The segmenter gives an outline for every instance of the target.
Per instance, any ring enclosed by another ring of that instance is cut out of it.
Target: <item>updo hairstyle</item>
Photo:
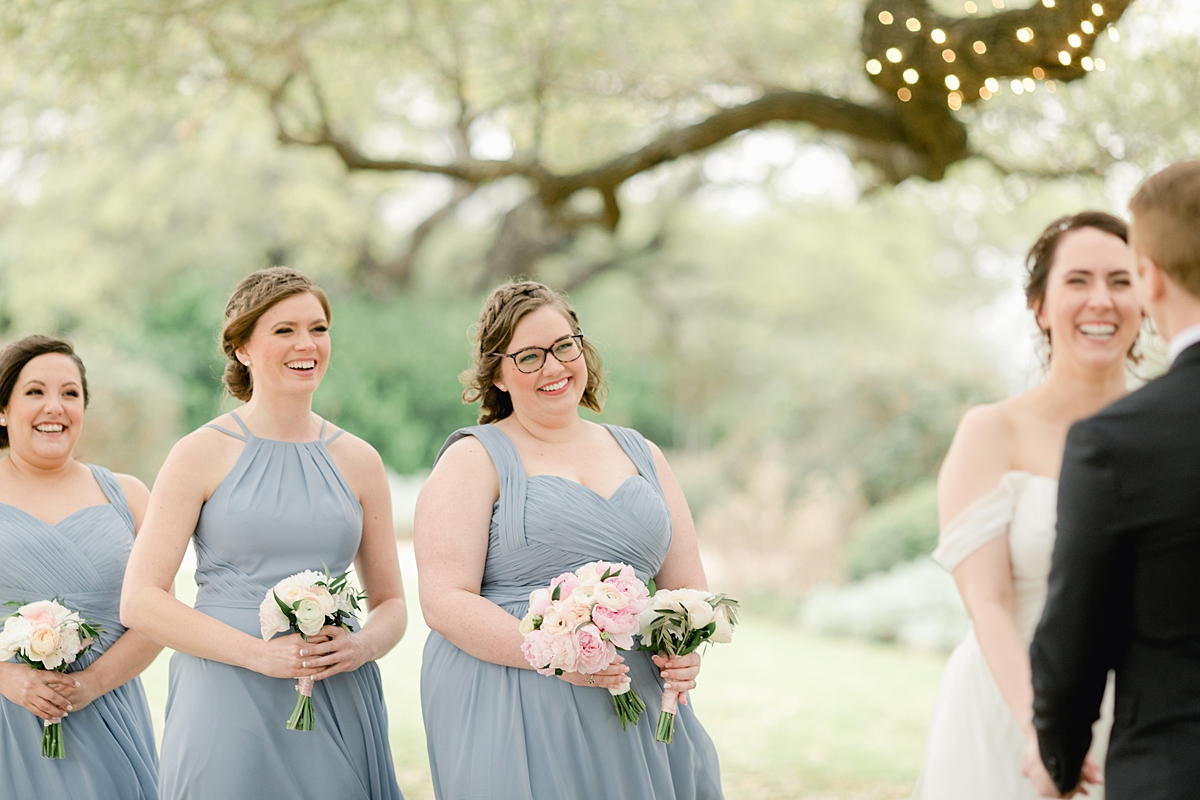
[[[250,369],[237,358],[236,350],[248,343],[258,321],[272,306],[289,297],[305,293],[311,293],[321,304],[327,321],[331,321],[331,309],[326,294],[306,276],[295,270],[281,265],[251,273],[238,284],[228,302],[225,311],[225,320],[220,339],[222,350],[228,358],[222,380],[229,394],[239,401],[246,402],[251,398],[253,389]]]
[[[1084,228],[1093,228],[1117,237],[1127,244],[1129,240],[1128,226],[1123,220],[1106,212],[1094,211],[1085,211],[1072,215],[1064,216],[1054,221],[1045,229],[1031,248],[1026,257],[1026,269],[1025,292],[1028,307],[1037,315],[1042,309],[1046,295],[1048,278],[1054,263],[1058,247],[1065,236],[1070,232]],[[1038,326],[1044,337],[1047,345],[1052,345],[1050,331],[1042,328],[1039,321]],[[1134,353],[1135,342],[1128,357],[1136,362],[1140,357]]]
[[[494,354],[507,352],[517,325],[524,316],[547,305],[561,312],[568,322],[574,335],[581,333],[576,313],[563,294],[535,281],[517,281],[504,284],[493,290],[484,302],[478,323],[472,330],[472,358],[474,366],[460,374],[459,379],[465,388],[461,396],[466,404],[481,402],[478,424],[486,424],[504,419],[514,413],[510,393],[498,389],[495,384],[500,379],[503,356]],[[579,404],[599,414],[602,409],[605,388],[600,353],[584,338],[581,344],[589,378]]]
[[[68,356],[76,365],[80,373],[85,410],[90,399],[85,367],[69,341],[41,335],[30,335],[9,344],[0,351],[0,408],[7,409],[19,375],[22,370],[30,361],[42,355],[56,353]],[[0,449],[6,449],[9,445],[8,426],[0,426]]]

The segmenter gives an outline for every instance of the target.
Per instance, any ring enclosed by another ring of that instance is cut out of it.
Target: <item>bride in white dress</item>
[[[1009,800],[1039,797],[1038,787],[1053,788],[1038,756],[1033,720],[1029,646],[1045,602],[1056,521],[1057,481],[1068,427],[1126,394],[1127,365],[1144,319],[1131,286],[1132,257],[1124,222],[1105,213],[1085,212],[1055,221],[1029,252],[1026,296],[1052,353],[1046,380],[1026,392],[999,403],[971,408],[961,421],[939,475],[938,493],[941,536],[934,558],[953,575],[972,622],[971,630],[949,659],[935,705],[924,766],[913,796],[922,800]],[[1093,798],[1108,724],[1096,723],[1098,737],[1084,770]]]

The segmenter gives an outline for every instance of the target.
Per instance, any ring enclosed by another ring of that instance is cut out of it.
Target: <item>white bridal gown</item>
[[[933,712],[924,766],[913,795],[916,800],[1034,800],[1041,797],[1021,772],[1024,745],[1023,736],[990,671],[972,628],[948,660]],[[1045,605],[1056,523],[1057,480],[1020,471],[1007,472],[995,489],[963,511],[942,532],[933,559],[950,572],[979,547],[1007,532],[1014,581],[1016,626],[1027,651]],[[1092,756],[1102,763],[1111,724],[1112,685],[1104,699],[1104,713],[1093,729]],[[1090,798],[1104,798],[1101,790],[1089,786]]]

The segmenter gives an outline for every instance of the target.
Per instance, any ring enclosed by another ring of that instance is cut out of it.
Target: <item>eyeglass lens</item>
[[[518,370],[524,373],[531,373],[539,370],[544,366],[547,350],[535,347],[518,351],[513,357]],[[583,353],[579,340],[572,337],[561,341],[553,345],[549,350],[559,362],[565,363],[575,360]]]

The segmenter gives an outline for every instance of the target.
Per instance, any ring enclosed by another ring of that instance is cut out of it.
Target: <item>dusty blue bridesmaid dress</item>
[[[296,800],[396,800],[400,798],[388,738],[388,724],[379,670],[375,662],[316,682],[312,698],[316,721],[314,731],[289,731],[284,728],[295,704],[295,681],[268,677],[249,670],[176,652],[172,657],[161,766],[161,792],[164,800],[227,800],[266,797]],[[268,590],[281,579],[306,569],[321,570],[323,561],[335,575],[348,568],[358,550],[363,526],[362,507],[332,461],[326,447],[341,431],[326,440],[324,423],[319,440],[297,444],[254,437],[236,414],[231,414],[245,435],[209,425],[247,443],[236,463],[202,508],[194,536],[198,593],[194,608],[259,639],[258,607]]]
[[[576,686],[529,670],[492,664],[465,653],[436,632],[430,632],[424,652],[421,685],[422,705],[434,788],[440,800],[565,800],[611,800],[617,798],[668,800],[709,800],[723,797],[715,748],[690,705],[680,705],[672,745],[653,741],[662,681],[647,652],[624,653],[633,686],[649,707],[637,726],[623,732],[606,689]],[[547,586],[553,577],[597,559],[629,563],[644,582],[659,572],[671,542],[670,517],[649,446],[637,432],[606,425],[639,471],[607,499],[577,483],[551,474],[527,477],[515,446],[500,429],[487,424],[455,432],[442,449],[471,434],[488,450],[500,477],[500,497],[493,509],[481,594],[519,619],[527,610],[530,591]]]
[[[104,629],[98,642],[71,667],[72,672],[84,669],[102,655],[125,631],[119,620],[119,600],[125,568],[134,538],[134,519],[118,482],[106,468],[88,465],[110,503],[86,507],[51,525],[13,506],[0,503],[0,603],[58,599],[63,604]],[[112,798],[151,800],[158,797],[154,734],[147,701],[140,679],[134,678],[63,720],[64,760],[41,758],[42,719],[0,696],[0,797],[105,800]],[[0,606],[0,618],[16,609]]]

